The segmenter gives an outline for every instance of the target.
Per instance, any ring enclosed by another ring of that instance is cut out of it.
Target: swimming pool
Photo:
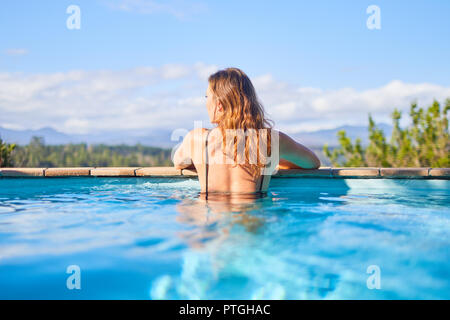
[[[395,179],[354,179],[284,178],[272,179],[267,198],[252,200],[217,201],[206,204],[197,196],[201,188],[196,178],[165,178],[69,177],[65,178],[0,178],[0,299],[450,299],[450,239],[449,180]],[[69,289],[68,278],[76,273],[80,289]],[[69,265],[80,267],[77,272]]]

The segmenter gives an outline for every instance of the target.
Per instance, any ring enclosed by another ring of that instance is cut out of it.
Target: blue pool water
[[[68,178],[0,178],[0,299],[346,299],[450,299],[450,239],[449,180],[371,179],[306,179],[284,178],[273,179],[266,199],[214,201],[207,204],[197,196],[200,189],[197,179],[117,178],[72,177]],[[80,289],[67,289],[68,278],[72,284],[79,283]],[[79,267],[79,272],[66,269],[74,265]]]

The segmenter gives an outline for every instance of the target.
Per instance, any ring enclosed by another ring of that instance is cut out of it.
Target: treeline
[[[139,144],[132,146],[124,144],[113,146],[103,144],[93,145],[88,145],[84,143],[76,144],[54,145],[45,145],[43,138],[34,136],[31,140],[29,144],[22,146],[14,144],[6,144],[0,138],[0,166],[5,167],[104,167],[137,166],[141,167],[148,166],[172,166],[173,164],[170,158],[171,150],[154,147],[150,147]]]
[[[372,166],[377,167],[450,167],[450,143],[448,127],[449,123],[447,114],[450,109],[450,99],[447,99],[443,108],[436,99],[427,109],[419,108],[415,102],[411,104],[409,115],[411,119],[411,124],[405,128],[400,127],[401,112],[396,109],[392,112],[393,128],[389,141],[385,136],[383,131],[377,128],[375,123],[369,113],[369,143],[367,147],[361,146],[361,139],[357,138],[354,144],[346,135],[345,130],[341,130],[337,133],[340,146],[331,151],[326,144],[323,150],[326,155],[331,161],[333,166],[356,167]]]
[[[416,103],[412,103],[410,109],[411,125],[405,128],[400,127],[401,112],[396,109],[392,112],[393,126],[392,134],[389,140],[385,136],[383,131],[378,128],[369,113],[369,144],[365,147],[361,145],[361,139],[357,138],[354,143],[346,135],[345,129],[338,132],[339,147],[331,149],[325,144],[322,150],[333,166],[356,167],[372,166],[377,167],[450,167],[450,143],[448,127],[449,122],[447,114],[450,109],[450,99],[447,99],[443,107],[435,100],[427,109],[419,108]],[[43,139],[39,137],[33,137],[28,145],[20,146],[4,143],[0,138],[0,166],[7,167],[44,167],[113,166],[173,166],[170,158],[171,150],[145,146],[138,144],[134,146],[123,145],[111,146],[101,144],[97,145],[73,144],[51,146],[45,145]]]

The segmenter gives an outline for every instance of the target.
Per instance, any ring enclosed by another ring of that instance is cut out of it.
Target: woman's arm
[[[172,160],[176,169],[195,169],[194,162],[199,164],[202,160],[204,134],[207,130],[204,128],[196,128],[187,133],[181,144],[175,152]]]
[[[319,168],[321,163],[319,159],[312,150],[294,140],[287,135],[279,131],[279,157],[280,155],[279,169],[303,168],[304,169],[315,169]]]
[[[280,158],[279,163],[277,167],[277,169],[302,169],[302,167],[298,166],[293,163],[282,158]]]
[[[181,144],[177,149],[175,152],[172,160],[176,169],[184,169],[192,167],[193,165],[191,154],[191,139],[192,137],[191,130],[184,138]]]

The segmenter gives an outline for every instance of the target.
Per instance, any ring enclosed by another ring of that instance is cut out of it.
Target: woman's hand
[[[196,171],[196,169],[194,165],[195,164],[192,164],[187,167],[183,169],[186,169]]]
[[[282,158],[280,158],[279,163],[276,170],[283,169],[303,169],[303,168],[289,161]]]

